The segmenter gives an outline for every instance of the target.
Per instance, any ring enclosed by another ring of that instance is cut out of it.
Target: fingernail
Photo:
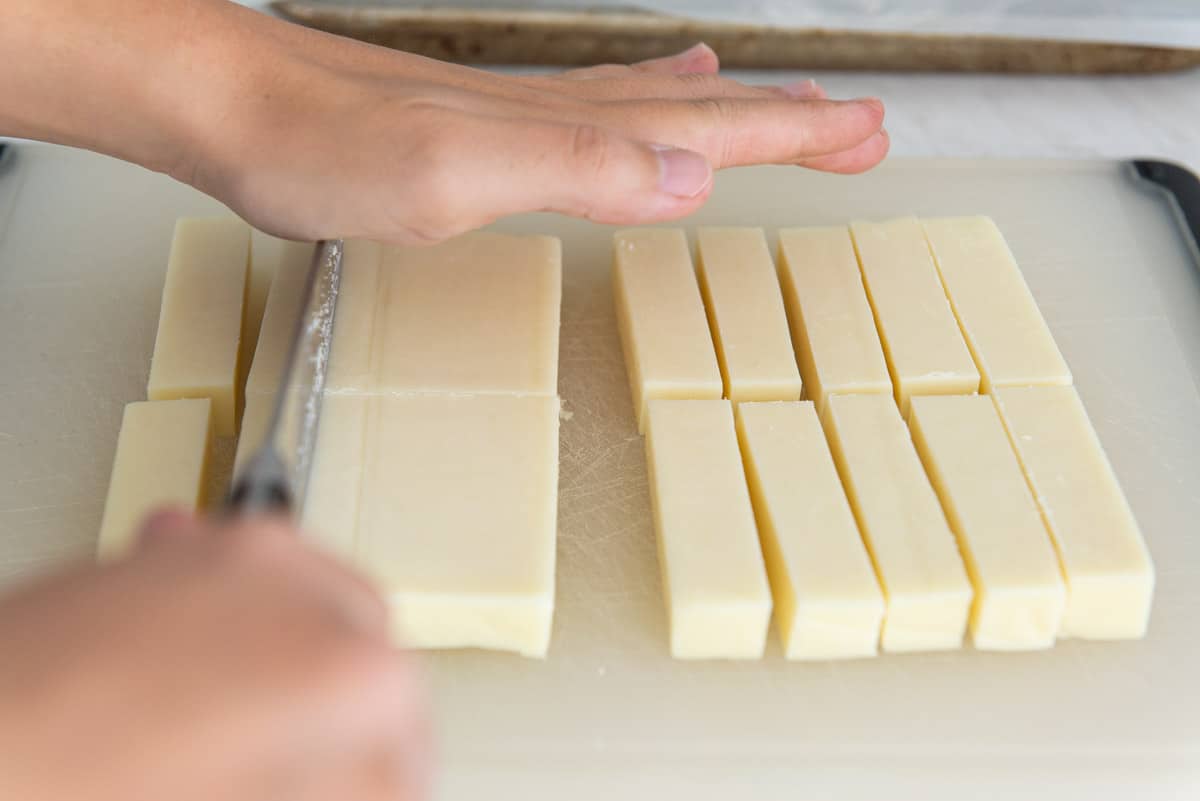
[[[783,92],[792,97],[806,99],[821,97],[824,94],[813,78],[801,81],[785,84],[780,88]]]
[[[880,98],[876,97],[860,97],[852,100],[851,102],[874,107],[881,109],[883,108],[883,104]]]
[[[710,183],[712,176],[711,166],[703,156],[695,152],[662,145],[654,145],[659,164],[659,189],[668,194],[683,198],[693,198],[700,194]]]
[[[698,55],[702,53],[707,53],[712,52],[710,47],[705,42],[698,42],[678,54],[679,57],[686,58]]]

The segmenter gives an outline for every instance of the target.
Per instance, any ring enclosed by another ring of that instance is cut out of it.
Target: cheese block
[[[730,402],[722,400],[651,400],[647,405],[646,448],[650,488],[663,588],[669,618],[671,655],[680,659],[757,659],[763,655],[772,603],[736,437]]]
[[[326,394],[322,403],[314,452],[301,517],[301,526],[304,538],[345,559],[354,559],[358,524],[359,498],[364,460],[367,419],[372,400],[369,396]]]
[[[814,405],[810,402],[741,403],[735,410],[736,426],[774,602],[776,624],[787,659],[831,659],[876,655],[885,605],[882,593],[833,463]]]
[[[239,475],[247,460],[259,446],[263,444],[275,403],[275,393],[247,394],[243,413],[235,456],[233,475]]]
[[[165,280],[158,327],[147,390],[149,400],[205,398],[212,400],[214,428],[219,436],[235,435],[239,410],[240,348],[250,249],[250,227],[236,218],[183,218],[177,221]]]
[[[839,227],[782,228],[779,233],[779,256],[778,269],[797,359],[807,398],[815,402],[819,413],[823,411],[826,398],[831,393],[893,393],[892,384],[848,228]]]
[[[554,606],[558,428],[559,408],[557,397],[401,395],[370,397],[355,558],[390,600],[398,639],[406,646],[418,648],[476,647],[516,651],[535,658],[546,655]],[[358,443],[348,436],[338,442],[350,450]]]
[[[376,312],[380,302],[380,275],[383,249],[378,243],[366,240],[345,240],[342,267],[325,390],[336,393],[365,393],[374,390],[374,374],[377,358],[385,341],[375,341]]]
[[[991,392],[992,387],[1072,383],[1072,376],[1003,237],[993,221],[986,217],[959,217],[922,220],[925,234],[955,315],[981,375],[983,392]]]
[[[930,254],[923,230],[914,216],[883,222],[853,222],[851,231],[869,301],[872,307],[893,383],[894,393],[903,413],[907,415],[909,398],[914,395],[941,394],[970,394],[979,391],[980,376],[962,336]]]
[[[272,281],[281,264],[287,269],[305,269],[309,266],[313,253],[313,243],[298,242],[281,239],[255,229],[251,231],[249,276],[247,287],[244,324],[240,355],[242,372],[247,374],[251,367]],[[242,380],[244,384],[248,375],[243,375]]]
[[[886,598],[887,609],[880,642],[885,651],[924,651],[960,648],[974,595],[954,538],[893,399],[882,395],[832,395],[827,400],[825,427],[834,459]]]
[[[801,394],[802,385],[790,339],[787,320],[774,267],[762,228],[711,227],[697,230],[697,272],[724,385],[724,396],[734,402],[751,401],[798,400]]]
[[[212,401],[199,399],[136,402],[128,404],[125,408],[97,545],[98,555],[101,559],[117,558],[129,549],[144,517],[156,508],[166,505],[178,505],[194,511],[203,504],[212,442]]]
[[[1155,570],[1138,526],[1075,389],[1069,386],[1032,386],[995,389],[994,399],[1056,547],[1067,585],[1067,603],[1058,636],[1092,639],[1116,639],[1141,638],[1146,632],[1154,592]]]
[[[718,399],[722,397],[723,384],[685,236],[679,229],[642,228],[619,231],[614,238],[613,282],[617,319],[633,402],[634,414],[640,432],[645,426],[647,402],[651,399]]]
[[[395,247],[385,249],[374,339],[379,347],[377,389],[382,392],[492,393],[543,396],[556,395],[561,291],[561,244],[557,238],[541,236],[514,236],[475,231],[431,247]]]
[[[985,396],[932,396],[912,398],[909,423],[912,437],[956,538],[976,594],[969,625],[975,648],[987,650],[1023,650],[1049,648],[1054,644],[1066,603],[1066,591],[1054,549],[992,400]]]
[[[296,259],[280,263],[269,290],[253,360],[246,383],[247,406],[252,395],[273,395],[278,391],[287,360],[297,329],[297,321],[304,303],[312,253],[311,246],[308,260]]]

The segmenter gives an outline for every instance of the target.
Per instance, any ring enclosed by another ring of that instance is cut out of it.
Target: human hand
[[[140,546],[125,560],[99,567],[82,567],[15,592],[0,605],[0,798],[45,801],[86,798],[90,801],[264,801],[367,801],[423,798],[427,777],[429,744],[425,701],[411,659],[388,644],[385,606],[365,582],[327,558],[307,549],[284,522],[267,520],[220,524],[166,511],[147,521]]]

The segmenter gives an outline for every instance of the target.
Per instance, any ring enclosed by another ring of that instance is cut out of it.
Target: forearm
[[[0,73],[0,134],[88,148],[165,172],[177,172],[208,126],[220,126],[232,107],[230,98],[252,90],[257,77],[253,53],[263,51],[264,39],[257,27],[282,24],[223,0],[8,0],[3,5],[4,18],[0,23],[0,51],[5,57]],[[246,53],[238,52],[252,37],[258,43]]]

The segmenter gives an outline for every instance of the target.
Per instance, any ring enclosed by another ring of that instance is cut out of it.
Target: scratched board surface
[[[895,161],[864,177],[830,177],[790,168],[757,168],[720,175],[712,201],[686,224],[823,225],[904,214],[990,214],[1005,232],[1076,378],[1079,389],[1139,520],[1158,568],[1158,589],[1148,638],[1136,643],[1063,643],[1050,652],[913,654],[842,663],[787,663],[773,638],[764,661],[740,664],[675,662],[669,659],[641,441],[636,434],[613,316],[609,270],[611,228],[538,214],[508,221],[499,228],[562,236],[565,262],[560,389],[565,401],[561,454],[557,610],[551,654],[545,662],[478,652],[446,652],[428,658],[443,759],[440,797],[545,799],[1032,798],[1044,791],[1060,799],[1195,797],[1200,790],[1200,651],[1196,644],[1200,570],[1200,276],[1163,197],[1134,181],[1126,166],[1106,162]],[[0,179],[0,578],[3,585],[64,560],[90,554],[102,506],[123,403],[143,396],[172,224],[177,215],[221,211],[217,204],[160,176],[85,153],[25,145]]]

